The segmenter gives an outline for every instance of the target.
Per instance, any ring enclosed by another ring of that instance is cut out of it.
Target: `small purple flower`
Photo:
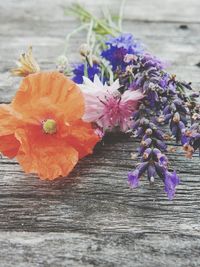
[[[176,189],[176,187],[179,183],[180,182],[179,178],[176,173],[175,171],[172,173],[168,171],[165,172],[165,177],[164,181],[165,185],[165,192],[167,193],[169,200],[172,200],[174,197]]]
[[[158,156],[158,161],[161,166],[167,167],[168,163],[168,159],[167,159],[166,155],[162,154]]]
[[[154,183],[154,181],[156,174],[156,170],[154,164],[150,164],[148,167],[147,171],[147,175],[150,182],[150,183]]]
[[[137,187],[139,183],[139,179],[144,172],[145,172],[148,167],[149,163],[148,162],[144,162],[140,164],[133,172],[129,172],[128,175],[128,182],[131,188],[135,188]]]
[[[136,188],[138,186],[139,182],[139,170],[137,169],[132,172],[129,172],[128,175],[128,182],[130,187],[132,188]]]
[[[102,57],[109,61],[112,66],[113,70],[116,70],[117,66],[121,66],[123,70],[127,65],[128,64],[124,62],[124,59],[127,54],[131,54],[135,55],[142,54],[143,50],[141,45],[140,42],[136,41],[132,34],[126,33],[114,38],[110,38],[105,44],[109,47],[101,53]]]
[[[83,63],[78,64],[74,65],[73,72],[74,75],[72,79],[75,83],[80,84],[84,83],[83,82],[83,76],[85,76],[85,70],[84,72],[85,64]],[[91,66],[87,66],[87,70],[88,78],[93,81],[94,79],[95,74],[99,75],[100,73],[100,69],[98,64],[93,64],[92,68]]]
[[[162,141],[157,139],[155,142],[157,148],[163,151],[166,151],[167,147],[167,145]]]
[[[164,89],[166,89],[168,86],[170,75],[168,73],[164,73],[159,82],[159,86]]]
[[[156,57],[148,53],[145,53],[141,60],[143,68],[146,70],[147,70],[151,69],[152,71],[152,68],[159,70],[163,70],[166,65],[166,64]]]
[[[152,150],[151,148],[147,148],[144,152],[143,154],[143,158],[144,160],[148,160],[151,154]]]
[[[168,160],[165,154],[162,153],[159,149],[155,148],[153,150],[153,154],[155,155],[158,162],[160,166],[167,167],[168,163]]]

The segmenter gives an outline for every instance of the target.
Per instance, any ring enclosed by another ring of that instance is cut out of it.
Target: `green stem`
[[[122,24],[123,16],[124,8],[126,1],[127,0],[122,0],[122,1],[120,8],[119,15],[118,26],[121,33],[122,31]]]
[[[115,36],[115,32],[114,34],[113,29],[110,28],[106,25],[107,24],[101,21],[96,17],[93,15],[88,11],[79,5],[75,5],[73,6],[75,7],[71,8],[72,12],[73,12],[79,16],[80,18],[87,20],[92,20],[106,32],[106,34],[111,34],[109,35]]]

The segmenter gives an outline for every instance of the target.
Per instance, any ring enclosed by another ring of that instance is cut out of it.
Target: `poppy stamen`
[[[56,121],[52,119],[48,119],[44,121],[42,125],[42,127],[45,133],[48,134],[52,134],[56,133],[57,129]]]

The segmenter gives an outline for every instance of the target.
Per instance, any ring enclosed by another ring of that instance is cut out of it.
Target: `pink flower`
[[[118,89],[120,88],[119,80],[116,80],[110,87],[106,84],[103,85],[98,76],[95,74],[94,82],[83,76],[84,84],[79,85],[84,95],[86,106],[85,114],[83,118],[86,121],[95,123],[105,132],[106,130],[111,131],[116,127],[119,127],[122,132],[127,132],[131,128],[132,122],[132,116],[133,112],[137,109],[138,105],[138,100],[143,99],[143,94],[139,90],[135,91],[128,90],[121,94]]]

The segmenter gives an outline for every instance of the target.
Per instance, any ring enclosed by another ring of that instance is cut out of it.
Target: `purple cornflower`
[[[74,65],[73,72],[74,75],[72,79],[75,83],[80,84],[84,83],[83,82],[83,76],[85,76],[85,67],[87,68],[86,72],[89,79],[93,81],[94,79],[95,74],[100,75],[100,68],[98,64],[93,64],[93,66],[88,66],[88,64],[87,63],[86,67],[84,63],[82,63]]]
[[[107,48],[107,49],[102,52],[101,55],[104,58],[108,61],[109,61],[114,71],[115,71],[119,65],[123,70],[127,65],[128,64],[124,62],[124,58],[126,54],[130,54],[137,55],[142,54],[143,50],[140,42],[136,41],[132,34],[126,33],[115,38],[111,38],[106,42]]]
[[[165,177],[164,181],[165,185],[165,192],[167,193],[169,200],[172,200],[174,197],[176,189],[176,187],[179,183],[180,180],[175,171],[172,173],[168,171],[165,172]]]

